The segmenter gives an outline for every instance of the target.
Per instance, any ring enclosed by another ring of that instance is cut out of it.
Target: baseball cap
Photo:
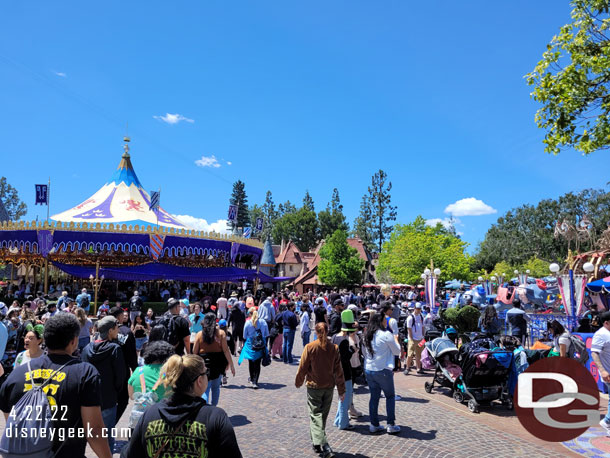
[[[181,302],[179,300],[174,298],[171,298],[167,300],[168,309],[172,309],[173,308]]]
[[[219,327],[226,327],[227,325],[227,321],[225,319],[221,319],[218,323]]]
[[[422,308],[422,304],[419,302],[418,301],[415,305],[416,310],[417,309],[421,309]]]

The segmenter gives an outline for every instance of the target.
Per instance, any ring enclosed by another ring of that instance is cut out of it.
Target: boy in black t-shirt
[[[30,366],[34,375],[34,382],[39,385],[56,370],[67,364],[61,371],[56,373],[52,381],[46,385],[49,404],[58,410],[52,425],[56,429],[53,450],[58,458],[84,458],[87,441],[98,457],[110,458],[111,454],[107,438],[102,437],[103,421],[101,411],[101,383],[99,373],[91,364],[82,362],[71,356],[78,347],[78,337],[80,333],[80,325],[74,314],[62,313],[49,319],[45,324],[44,338],[48,351],[48,355],[32,360]],[[31,386],[28,371],[28,365],[24,364],[14,369],[0,389],[0,409],[8,416],[15,405]],[[68,430],[74,428],[84,428],[85,437],[68,438]],[[87,430],[92,434],[88,437]]]

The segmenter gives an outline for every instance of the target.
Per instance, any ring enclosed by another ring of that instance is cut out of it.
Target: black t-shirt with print
[[[30,361],[30,366],[34,374],[34,380],[36,384],[41,384],[51,376],[53,371],[68,363],[43,389],[47,394],[50,405],[59,407],[53,426],[58,430],[55,437],[53,451],[57,450],[61,446],[60,436],[66,437],[65,443],[56,457],[76,458],[85,457],[86,441],[86,436],[71,439],[67,439],[69,428],[82,428],[81,407],[101,406],[101,381],[98,371],[94,366],[67,355],[46,355]],[[31,387],[27,363],[14,369],[0,389],[0,410],[6,413],[10,413],[11,409]]]

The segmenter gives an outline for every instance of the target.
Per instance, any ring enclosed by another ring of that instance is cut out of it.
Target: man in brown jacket
[[[330,410],[335,385],[337,386],[339,397],[343,401],[345,397],[345,382],[338,348],[328,340],[328,324],[321,322],[316,325],[315,329],[318,339],[310,343],[304,348],[295,380],[295,387],[300,388],[306,379],[308,404],[310,415],[310,435],[314,450],[324,458],[329,458],[335,456],[327,441],[325,430],[326,421]]]

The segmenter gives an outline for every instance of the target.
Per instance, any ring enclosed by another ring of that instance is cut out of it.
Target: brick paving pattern
[[[333,425],[337,402],[336,390],[327,426],[329,442],[338,457],[362,458],[367,457],[480,457],[508,458],[517,457],[580,457],[559,443],[542,442],[527,433],[520,425],[513,412],[506,411],[501,405],[490,408],[482,407],[480,414],[471,414],[465,405],[457,404],[441,390],[426,394],[422,385],[432,376],[404,375],[398,372],[395,376],[396,393],[403,397],[396,402],[396,422],[402,429],[399,435],[391,436],[384,433],[372,435],[368,431],[368,387],[356,386],[354,401],[356,406],[365,416],[351,423],[356,427],[350,431],[338,431]],[[297,365],[286,365],[274,360],[270,366],[262,369],[259,391],[247,387],[248,370],[246,362],[236,367],[237,375],[229,378],[229,385],[221,389],[219,406],[227,412],[235,429],[238,441],[244,457],[294,458],[319,456],[313,452],[309,438],[309,421],[306,403],[306,388],[296,389],[294,383]],[[379,412],[384,426],[385,399],[381,398]],[[118,427],[127,427],[129,406]],[[302,347],[295,339],[295,354],[300,355]],[[95,456],[88,447],[87,456]]]

